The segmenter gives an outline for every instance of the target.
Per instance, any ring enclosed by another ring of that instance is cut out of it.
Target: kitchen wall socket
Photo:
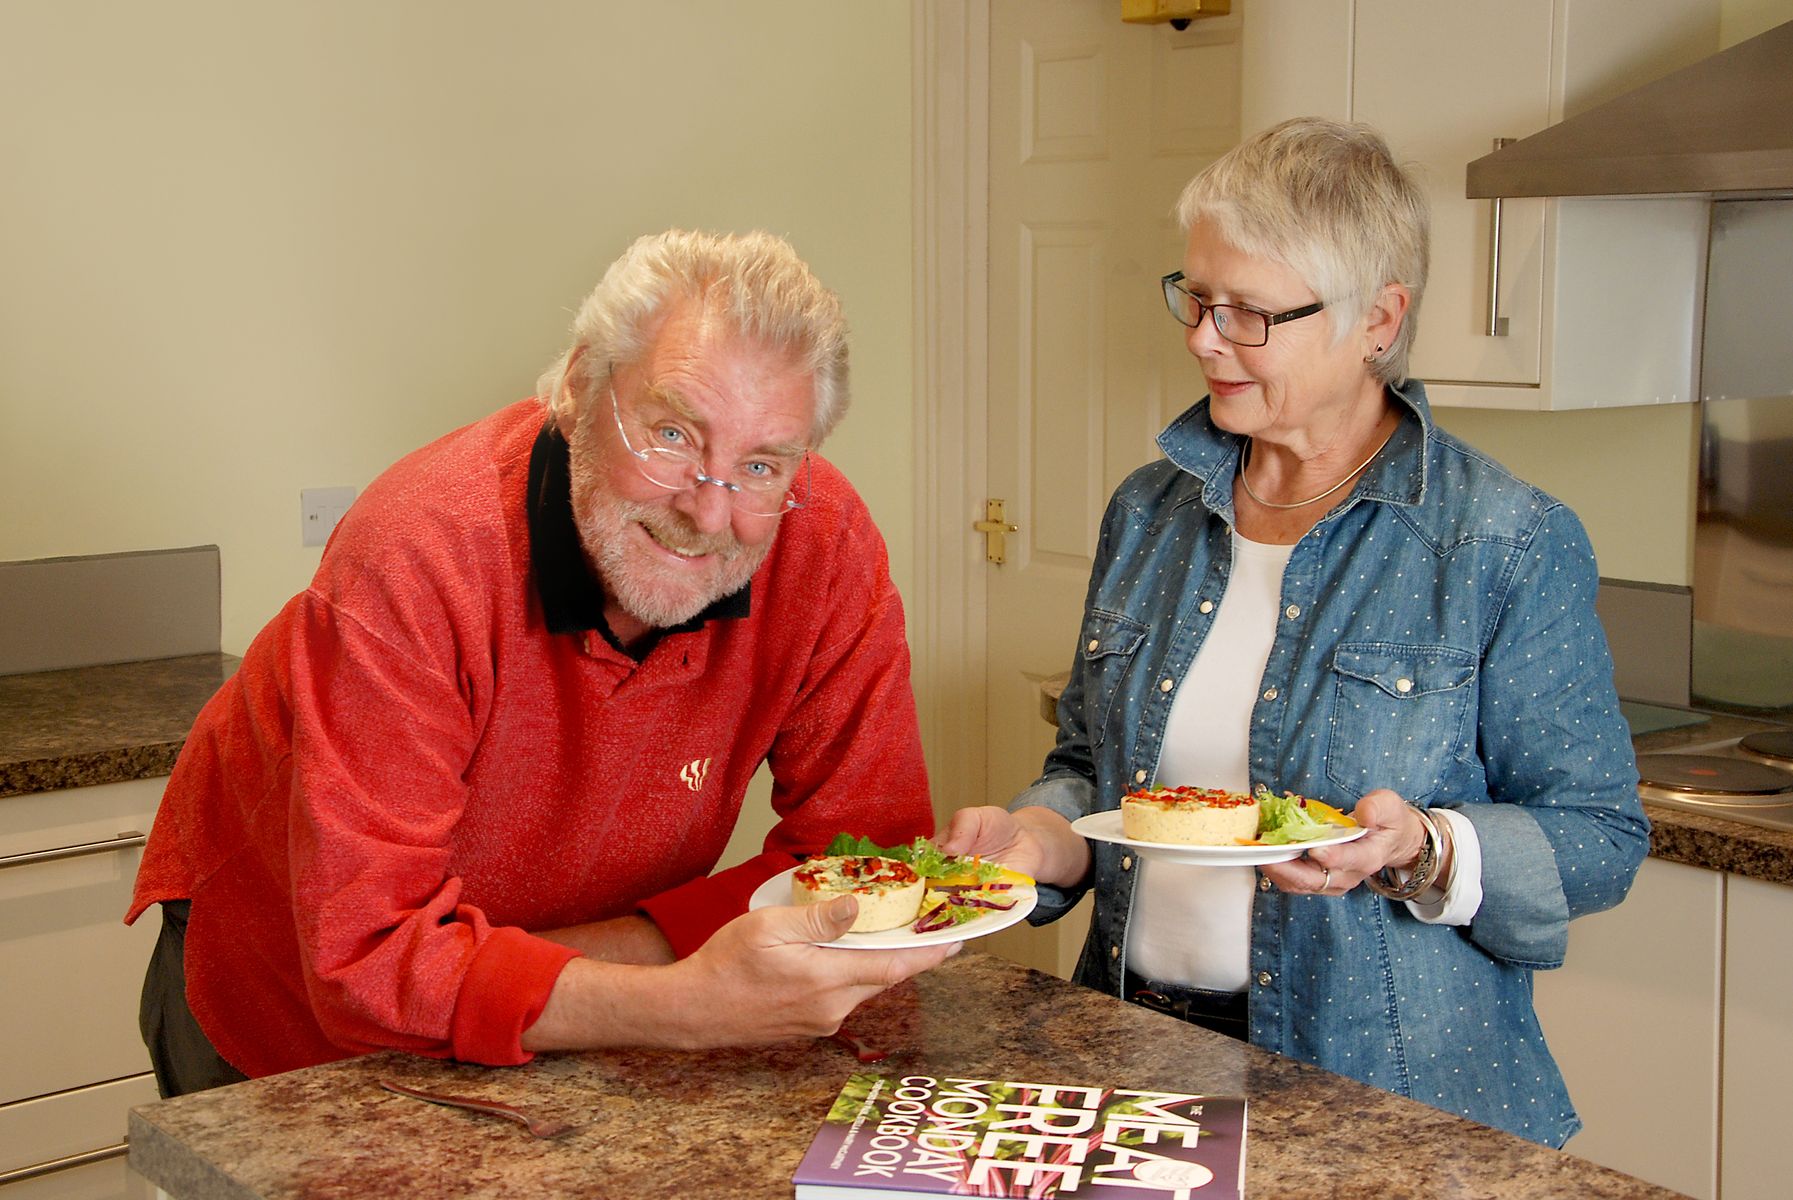
[[[355,498],[357,490],[352,487],[333,487],[327,488],[301,489],[301,522],[303,546],[324,546],[335,527]]]

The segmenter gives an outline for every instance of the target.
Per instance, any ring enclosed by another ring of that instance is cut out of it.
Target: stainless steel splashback
[[[1793,716],[1793,332],[1793,199],[1724,200],[1713,204],[1702,359],[1702,429],[1695,537],[1692,692],[1696,704]]]

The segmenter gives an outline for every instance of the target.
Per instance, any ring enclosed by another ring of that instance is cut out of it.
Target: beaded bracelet
[[[1440,836],[1437,826],[1424,810],[1414,808],[1414,812],[1421,820],[1426,836],[1418,861],[1404,882],[1398,879],[1387,866],[1364,880],[1365,885],[1373,891],[1391,900],[1404,901],[1413,900],[1426,890],[1439,864],[1442,854]]]

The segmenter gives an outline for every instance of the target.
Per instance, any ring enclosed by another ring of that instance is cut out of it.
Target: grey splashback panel
[[[1692,616],[1692,589],[1681,586],[1602,578],[1595,603],[1613,655],[1615,684],[1621,698],[1649,703],[1684,706],[1690,703]]]
[[[217,546],[0,563],[0,675],[52,670],[216,652],[220,649],[220,572]]]

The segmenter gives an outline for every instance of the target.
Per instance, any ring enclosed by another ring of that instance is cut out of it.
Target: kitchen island
[[[262,1200],[400,1195],[443,1197],[790,1197],[792,1174],[843,1082],[856,1071],[1144,1087],[1249,1097],[1246,1192],[1254,1200],[1289,1198],[1669,1197],[1673,1192],[976,951],[974,943],[950,962],[873,1000],[853,1014],[850,1031],[890,1055],[873,1069],[831,1039],[707,1053],[616,1051],[541,1056],[521,1068],[479,1068],[387,1053],[302,1070],[136,1108],[130,1120],[130,1165],[178,1200]],[[576,1126],[570,1134],[540,1142],[507,1120],[423,1103],[381,1089],[381,1078],[426,1090],[498,1100]]]

